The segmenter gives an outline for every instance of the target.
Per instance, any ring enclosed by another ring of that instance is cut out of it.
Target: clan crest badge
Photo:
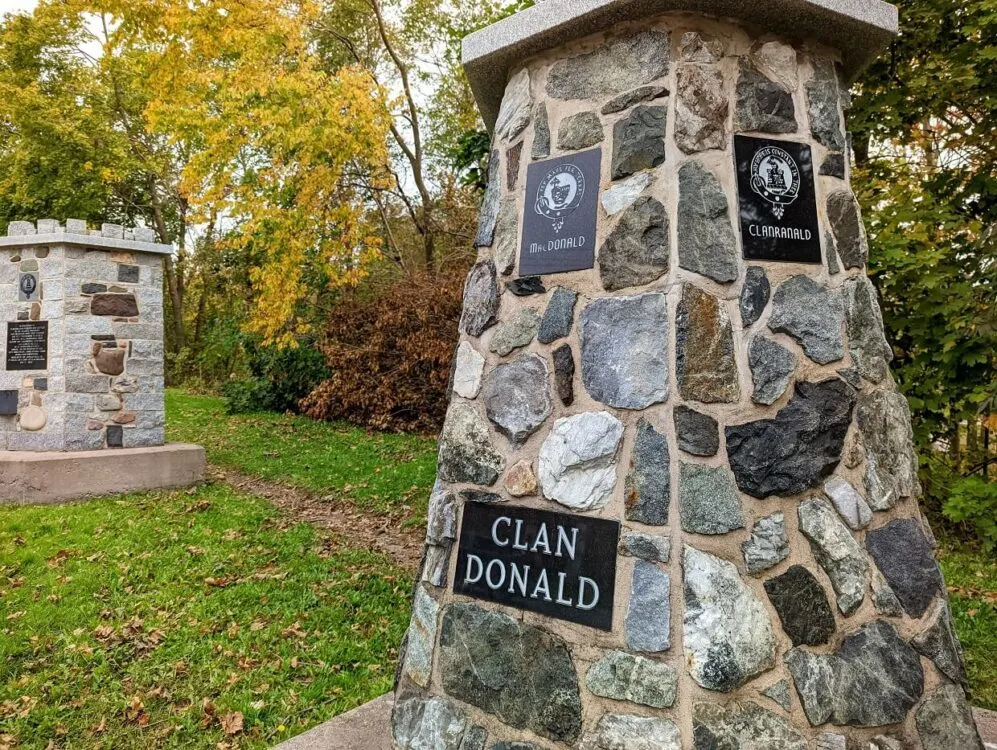
[[[799,195],[801,181],[799,168],[792,156],[786,150],[773,146],[769,146],[758,150],[751,163],[751,187],[753,191],[770,204],[771,213],[779,220],[783,218],[786,208],[796,200]]]
[[[578,209],[584,197],[586,187],[584,173],[577,167],[571,164],[563,164],[555,167],[541,181],[537,194],[535,209],[537,214],[551,220],[554,231],[558,233],[563,228],[565,218]]]

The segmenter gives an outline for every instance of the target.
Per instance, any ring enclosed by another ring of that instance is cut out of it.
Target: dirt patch
[[[423,531],[401,528],[405,518],[367,513],[348,503],[301,488],[265,480],[213,465],[207,470],[211,478],[225,483],[241,491],[264,498],[281,510],[290,520],[305,522],[331,532],[336,539],[345,545],[373,550],[390,558],[403,569],[416,573],[420,565],[424,538]]]

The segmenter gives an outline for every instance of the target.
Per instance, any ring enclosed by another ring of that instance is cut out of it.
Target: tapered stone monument
[[[908,405],[894,384],[876,291],[866,276],[867,242],[848,175],[847,85],[896,33],[896,9],[877,0],[779,0],[747,4],[718,0],[549,0],[468,37],[463,48],[467,73],[493,140],[488,183],[477,236],[479,257],[467,280],[449,411],[440,439],[438,481],[430,502],[426,552],[399,669],[392,724],[396,748],[443,750],[558,748],[695,750],[982,749],[967,703],[964,669],[929,528],[918,509],[919,488]]]

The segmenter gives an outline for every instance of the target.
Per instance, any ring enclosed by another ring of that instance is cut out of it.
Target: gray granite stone
[[[846,636],[835,653],[819,654],[796,648],[789,652],[785,659],[810,723],[815,726],[830,722],[837,725],[860,726],[880,726],[903,722],[922,694],[924,676],[919,656],[897,633],[893,627],[884,621],[875,621]]]
[[[519,246],[518,207],[515,198],[509,197],[500,202],[492,248],[492,257],[498,271],[503,275],[510,275],[514,269]]]
[[[756,131],[768,133],[793,133],[798,131],[792,94],[786,88],[762,74],[749,58],[741,58],[736,93],[735,128],[739,131]]]
[[[839,256],[845,267],[849,269],[863,267],[868,257],[868,248],[857,202],[849,190],[840,190],[830,194],[827,199],[827,213]]]
[[[669,96],[669,92],[665,87],[658,85],[649,85],[636,88],[616,96],[601,108],[601,113],[605,115],[614,114],[628,109],[638,104]]]
[[[843,294],[849,342],[849,350],[856,367],[861,376],[874,383],[881,383],[889,377],[889,364],[893,359],[893,352],[885,337],[883,321],[876,290],[871,281],[863,275],[846,281],[843,287]]]
[[[784,679],[773,684],[767,688],[761,691],[763,695],[769,698],[785,710],[789,711],[791,707],[790,684],[788,680]]]
[[[846,176],[846,167],[844,154],[839,152],[832,152],[827,154],[819,169],[819,175],[824,176],[829,176],[844,180]]]
[[[565,118],[560,124],[558,132],[558,146],[561,150],[572,151],[585,149],[593,147],[602,142],[605,136],[600,118],[595,112],[581,112]]]
[[[617,454],[623,435],[623,424],[607,412],[585,412],[557,420],[540,450],[538,476],[544,496],[574,510],[587,511],[604,507],[609,500],[616,485]]]
[[[751,341],[749,347],[749,365],[751,370],[753,383],[752,401],[759,404],[770,405],[776,402],[786,391],[797,367],[796,357],[787,349],[775,341],[757,334]]]
[[[546,88],[547,94],[552,98],[565,100],[580,99],[598,99],[609,96],[649,83],[667,74],[670,55],[669,37],[666,33],[655,30],[644,30],[602,46],[591,52],[562,60],[554,64],[549,73]]]
[[[678,727],[671,719],[619,714],[604,714],[600,719],[593,736],[587,736],[581,750],[681,750],[681,739]]]
[[[601,281],[606,290],[615,291],[629,287],[646,285],[658,279],[667,273],[669,265],[669,224],[664,206],[655,199],[646,196],[638,198],[623,214],[599,251],[598,258]]]
[[[642,296],[604,298],[593,301],[581,313],[581,357],[582,379],[589,394],[597,401],[616,408],[641,409],[666,400],[669,392],[668,331],[667,298],[662,294],[647,294]]]
[[[646,419],[641,418],[638,424],[629,470],[625,482],[626,519],[631,521],[651,525],[667,525],[670,502],[670,459],[667,441]]]
[[[485,610],[473,604],[454,603],[444,611],[440,635],[440,669],[444,690],[451,696],[494,715],[509,726],[530,731],[554,741],[573,742],[581,732],[581,703],[577,676],[567,645],[558,637],[499,613]]]
[[[654,180],[654,173],[650,171],[642,171],[630,177],[615,183],[602,193],[600,201],[604,210],[608,216],[616,215],[633,204],[641,194]]]
[[[428,509],[426,544],[442,545],[453,542],[456,538],[457,526],[457,502],[453,493],[443,488],[438,479],[432,491]]]
[[[524,141],[519,141],[506,150],[506,156],[505,160],[506,164],[507,190],[511,193],[515,192],[518,182],[524,145]]]
[[[469,402],[455,399],[449,408],[441,435],[438,466],[439,477],[445,482],[463,482],[486,485],[494,485],[504,465],[503,457],[494,447],[491,441],[486,421]]]
[[[735,566],[731,563],[687,546],[683,556],[685,612],[683,624],[683,642],[687,667],[693,679],[704,688],[724,692],[732,692],[754,676],[774,667],[776,645],[771,623],[764,604],[741,579]]]
[[[756,573],[769,569],[788,557],[790,550],[789,542],[785,524],[784,514],[779,511],[755,521],[751,531],[751,535],[748,540],[742,543],[741,547],[746,569],[750,573]]]
[[[677,405],[673,412],[673,421],[679,448],[683,451],[692,455],[708,457],[715,455],[719,449],[719,432],[717,420],[710,416],[699,412],[685,405]]]
[[[867,452],[867,473],[866,478],[867,500],[874,510],[886,510],[893,507],[900,498],[915,497],[921,493],[917,475],[918,461],[913,449],[913,434],[910,411],[906,400],[901,394],[888,391],[877,391],[860,396],[855,418]]]
[[[903,607],[890,586],[877,568],[873,568],[871,587],[874,607],[877,613],[885,617],[902,617],[904,613]]]
[[[552,295],[541,321],[536,340],[543,344],[551,343],[570,334],[573,324],[574,310],[577,299],[577,293],[564,287],[556,287]]]
[[[936,596],[943,595],[945,589],[941,574],[929,543],[919,522],[915,518],[894,519],[886,526],[867,532],[866,545],[876,564],[908,615],[917,618],[922,617]]]
[[[962,650],[955,632],[948,604],[943,598],[938,598],[932,606],[923,630],[911,640],[911,645],[922,655],[932,660],[941,672],[955,683],[966,687],[966,677]]]
[[[548,111],[545,102],[541,102],[536,108],[531,155],[533,160],[545,159],[550,156],[551,142]]]
[[[407,636],[403,673],[413,682],[424,688],[428,685],[433,663],[433,655],[437,633],[437,621],[439,608],[436,602],[428,595],[423,587],[417,585],[413,601],[412,616]]]
[[[962,689],[955,685],[943,685],[928,697],[916,713],[915,722],[923,750],[983,750],[983,745],[976,727],[971,710]]]
[[[767,326],[774,332],[786,333],[799,343],[808,357],[819,364],[826,364],[843,359],[842,324],[844,320],[844,306],[839,295],[805,275],[798,275],[792,277],[780,285],[774,295],[773,312]]]
[[[872,511],[864,499],[850,483],[836,476],[831,476],[824,484],[824,492],[830,499],[835,508],[850,528],[856,531],[866,527],[872,521]]]
[[[630,598],[625,618],[625,630],[627,646],[633,651],[657,653],[670,649],[670,576],[652,563],[637,561],[634,566],[632,577]]]
[[[671,543],[669,537],[630,531],[622,534],[618,547],[619,554],[638,558],[650,562],[668,563],[670,557]]]
[[[694,64],[680,64],[677,71],[675,122],[675,138],[678,146],[686,155],[712,149],[726,149],[728,140],[727,123],[729,111],[729,102],[725,92],[723,76],[719,68]]]
[[[544,423],[552,412],[552,403],[548,381],[549,376],[546,359],[531,353],[522,355],[512,362],[497,365],[486,378],[483,394],[487,416],[503,435],[516,445],[520,445]]]
[[[721,535],[745,526],[738,493],[731,473],[725,468],[703,466],[683,463],[680,469],[679,496],[682,529],[687,532],[708,535]]]
[[[665,139],[667,112],[665,107],[641,105],[635,108],[624,118],[615,123],[613,133],[613,149],[611,175],[612,180],[624,178],[642,170],[657,167],[665,161]]]
[[[815,558],[827,574],[837,595],[837,606],[845,616],[855,611],[864,600],[870,577],[870,567],[867,555],[829,503],[821,498],[811,498],[800,505],[798,510],[800,530],[809,540]]]
[[[684,399],[710,403],[734,403],[740,399],[739,378],[734,348],[731,322],[725,307],[717,298],[690,284],[684,284],[677,312],[676,368],[680,391]]]
[[[535,337],[540,327],[540,315],[534,308],[522,308],[511,316],[500,323],[490,342],[489,349],[500,356],[505,356],[517,349],[528,345]]]
[[[739,308],[743,327],[747,328],[752,325],[761,317],[770,299],[771,287],[764,269],[759,266],[749,266],[747,270],[744,284],[740,295]]]
[[[698,702],[693,705],[693,750],[803,750],[807,750],[807,742],[792,726],[787,720],[770,711],[763,709],[753,702],[735,702],[726,704]]]
[[[480,391],[483,370],[485,361],[483,356],[475,350],[469,342],[463,341],[459,346],[454,361],[454,367],[452,381],[452,389],[457,395],[467,399],[475,399]]]
[[[684,62],[703,63],[717,63],[725,56],[726,46],[722,40],[711,35],[698,32],[690,31],[683,34],[680,44],[680,60]]]
[[[509,79],[495,126],[495,132],[498,138],[503,141],[511,141],[517,138],[526,128],[530,122],[533,103],[530,87],[530,78],[528,69],[524,68]]]
[[[570,406],[574,400],[574,383],[575,365],[573,353],[569,344],[565,343],[556,348],[552,354],[555,372],[555,385],[559,398],[564,406]]]
[[[840,152],[845,148],[845,139],[842,129],[839,108],[840,99],[837,73],[834,62],[825,58],[811,57],[811,61],[814,71],[813,76],[806,84],[806,95],[808,104],[811,132],[814,138],[830,150]]]
[[[737,244],[730,219],[727,198],[715,176],[696,161],[686,161],[679,170],[678,241],[678,254],[680,267],[708,277],[720,283],[728,283],[736,280],[738,275]]]
[[[415,698],[395,702],[392,718],[394,738],[400,750],[461,750],[461,743],[469,726],[469,722],[463,712],[451,701],[438,697],[429,699]]]
[[[461,332],[474,337],[480,336],[486,329],[495,324],[499,304],[496,265],[490,261],[478,262],[471,270],[465,284],[463,309],[459,327]]]
[[[493,243],[499,209],[501,187],[500,182],[501,175],[500,164],[501,160],[499,151],[495,150],[491,154],[488,165],[488,171],[486,188],[479,214],[479,222],[474,244],[475,247],[491,247]]]
[[[814,575],[802,565],[794,565],[781,575],[766,580],[764,586],[767,594],[780,619],[783,629],[795,646],[808,645],[813,646],[827,644],[836,629],[835,619],[824,590]]]
[[[475,725],[469,728],[466,732],[460,746],[460,750],[485,750],[488,734],[487,730],[483,727]]]
[[[620,701],[626,701],[658,709],[671,707],[675,701],[677,690],[677,673],[671,666],[643,657],[619,651],[612,651],[590,667],[586,676],[586,686],[594,695]]]

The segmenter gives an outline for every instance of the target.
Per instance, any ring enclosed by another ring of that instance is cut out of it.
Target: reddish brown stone
[[[91,419],[87,423],[87,429],[91,431],[96,431],[104,429],[104,423],[100,421]]]
[[[112,349],[102,348],[97,354],[95,358],[95,365],[98,371],[104,374],[114,376],[122,374],[124,370],[125,349],[120,348]]]
[[[136,414],[129,412],[121,412],[113,417],[114,422],[121,425],[134,423],[136,420]]]
[[[93,295],[91,303],[91,315],[100,316],[130,317],[139,315],[136,300],[134,294],[117,294],[103,293]]]

